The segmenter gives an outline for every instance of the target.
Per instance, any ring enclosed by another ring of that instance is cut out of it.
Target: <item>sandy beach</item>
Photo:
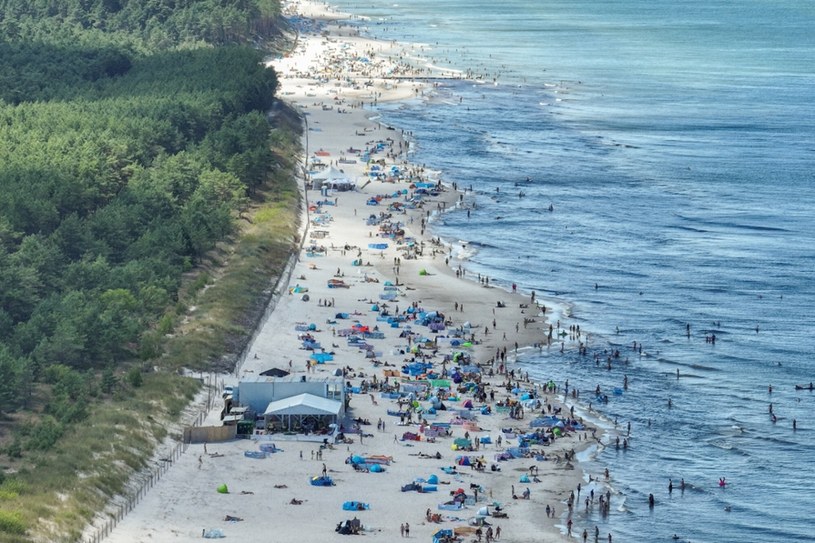
[[[399,527],[409,523],[408,537],[430,542],[439,529],[455,530],[462,541],[475,541],[477,512],[486,506],[489,514],[481,528],[485,538],[489,527],[504,541],[565,541],[568,496],[581,484],[574,507],[581,510],[589,489],[604,494],[603,484],[589,483],[576,460],[566,461],[566,456],[598,445],[590,425],[529,447],[528,457],[499,460],[536,419],[559,411],[559,417],[579,419],[583,412],[563,390],[548,391],[513,371],[511,362],[517,349],[543,348],[560,311],[530,294],[492,287],[486,277],[472,277],[443,241],[432,239],[432,220],[446,209],[468,202],[472,195],[437,184],[436,175],[408,162],[409,135],[379,123],[374,103],[419,98],[430,90],[425,69],[417,68],[418,46],[373,41],[360,36],[324,4],[297,1],[286,6],[301,16],[297,46],[291,55],[273,62],[281,83],[279,95],[300,110],[307,120],[306,159],[312,172],[333,168],[354,190],[304,189],[304,248],[296,262],[292,278],[235,375],[223,376],[225,385],[234,385],[274,367],[310,378],[332,376],[339,369],[354,388],[377,382],[367,393],[353,393],[343,426],[347,440],[321,450],[320,443],[283,435],[270,438],[279,451],[264,458],[246,457],[245,451],[258,451],[258,439],[192,445],[105,541],[113,542],[192,541],[220,531],[228,540],[289,542],[345,540],[335,529],[342,520],[359,518],[363,534],[385,542],[404,536]],[[401,407],[378,386],[402,381],[389,375],[411,361],[432,362],[434,371],[451,373],[459,362],[448,359],[462,351],[479,370],[478,387],[457,391],[434,416],[414,414],[409,421],[387,414]],[[302,325],[315,324],[309,332],[334,358],[307,368],[310,352],[302,348]],[[381,332],[372,340],[374,356],[346,341],[340,332],[355,325]],[[378,455],[387,459],[383,472],[356,470],[346,460],[353,455]],[[432,330],[409,319],[420,310],[443,314],[443,329]],[[434,492],[401,491],[403,486],[433,476],[439,479]],[[468,496],[463,509],[439,509],[460,488]],[[452,435],[427,438],[430,423],[449,421]],[[311,486],[310,480],[324,468],[336,485],[328,487]],[[452,443],[467,434],[478,450],[452,450]],[[460,456],[484,459],[484,470],[456,463]],[[474,404],[469,419],[457,420],[456,413],[468,399]],[[342,504],[352,500],[370,505],[365,511],[343,511]],[[385,313],[405,318],[396,328],[378,319]],[[213,410],[205,424],[219,424],[222,403]],[[509,417],[508,404],[523,406],[523,418]],[[580,539],[583,528],[576,523],[571,537]],[[420,440],[403,440],[406,431],[420,436]],[[215,491],[224,483],[229,493]],[[474,399],[473,389],[485,395]]]

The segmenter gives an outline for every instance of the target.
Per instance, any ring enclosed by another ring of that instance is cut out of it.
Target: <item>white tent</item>
[[[337,416],[341,409],[341,402],[307,393],[303,393],[298,395],[270,402],[263,415],[332,415]]]
[[[312,189],[318,189],[325,187],[337,190],[349,190],[353,188],[354,184],[344,173],[333,166],[330,166],[322,171],[311,175]]]
[[[306,393],[270,402],[263,415],[267,422],[267,428],[271,424],[285,431],[308,429],[314,431],[320,428],[327,428],[331,424],[337,422],[338,416],[342,409],[342,402]]]

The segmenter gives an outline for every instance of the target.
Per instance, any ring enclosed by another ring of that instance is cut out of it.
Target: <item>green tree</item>
[[[9,411],[19,406],[22,403],[21,380],[22,382],[24,361],[12,355],[6,346],[0,344],[0,412]]]

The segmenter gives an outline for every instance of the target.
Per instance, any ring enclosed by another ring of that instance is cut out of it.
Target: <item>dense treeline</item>
[[[133,473],[150,468],[149,456],[198,391],[201,383],[175,374],[174,369],[226,362],[262,313],[269,277],[281,269],[292,248],[297,196],[291,177],[299,122],[293,112],[275,104],[276,74],[264,66],[262,50],[273,42],[280,8],[277,0],[0,0],[0,541],[78,541],[87,523],[116,497],[126,495]]]
[[[0,34],[10,41],[42,42],[96,46],[101,44],[127,46],[150,52],[161,49],[196,46],[201,44],[220,45],[239,43],[262,42],[269,34],[279,13],[279,0],[32,0],[0,0]]]
[[[0,413],[24,405],[32,383],[62,378],[56,367],[70,372],[100,371],[132,357],[150,358],[158,355],[156,338],[170,331],[161,322],[162,314],[176,299],[182,276],[210,249],[233,231],[237,214],[268,176],[273,160],[269,146],[270,127],[265,114],[273,102],[276,80],[273,71],[263,67],[261,53],[250,47],[216,44],[243,43],[278,12],[277,3],[270,0],[54,1],[0,0],[0,113]]]

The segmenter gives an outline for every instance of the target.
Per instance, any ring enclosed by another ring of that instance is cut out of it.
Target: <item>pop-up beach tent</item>
[[[268,428],[270,422],[282,429],[288,431],[305,427],[329,427],[330,423],[336,424],[342,406],[341,402],[311,394],[305,393],[269,403],[264,415]]]

